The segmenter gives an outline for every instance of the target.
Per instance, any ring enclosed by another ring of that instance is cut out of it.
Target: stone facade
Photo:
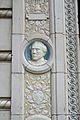
[[[80,114],[80,90],[79,86],[80,82],[79,78],[80,66],[79,59],[80,55],[79,50],[79,36],[77,12],[78,7],[77,6],[77,1],[73,0],[11,0],[0,0],[0,36],[1,40],[0,45],[0,73],[1,77],[0,90],[0,120],[75,120],[80,120],[79,112]]]
[[[11,104],[11,58],[12,54],[11,41],[11,37],[12,21],[12,5],[10,0],[2,0],[4,1],[0,1],[0,42],[1,40],[0,45],[0,77],[1,75],[0,82],[1,80],[0,85],[0,119],[3,120],[10,120],[10,116]]]

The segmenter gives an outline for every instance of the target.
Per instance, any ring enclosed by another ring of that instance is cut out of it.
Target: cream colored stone
[[[56,82],[57,80],[56,84],[57,82],[57,100],[56,98],[57,102],[57,114],[65,114],[65,89],[66,91],[65,87],[65,83],[64,78],[65,80],[64,73],[57,73],[56,75],[57,77]]]
[[[0,0],[0,8],[11,8],[12,4],[11,6],[12,3],[12,0]]]
[[[11,96],[10,92],[11,78],[11,63],[0,63],[0,97],[10,97]]]
[[[25,8],[24,4],[24,0],[13,0],[13,28],[12,32],[15,33],[24,34],[25,20],[24,21],[25,15],[24,9],[25,11],[24,7]]]
[[[0,120],[10,120],[10,111],[0,111]]]
[[[11,120],[24,120],[24,115],[18,115],[20,114],[17,115],[16,113],[15,115],[11,115]]]
[[[66,115],[62,114],[64,115],[58,115],[58,120],[65,120],[69,119],[68,116],[70,115]]]
[[[24,69],[23,68],[22,58],[23,56],[22,51],[23,53],[21,46],[22,48],[22,42],[24,39],[24,35],[12,35],[12,72],[16,72],[23,73]]]
[[[12,74],[12,86],[11,84],[12,88],[11,93],[12,97],[11,108],[11,114],[24,114],[24,74]],[[14,119],[13,118],[13,120],[14,120]]]
[[[55,25],[56,23],[55,28],[56,26],[55,32],[58,33],[64,33],[64,19],[65,21],[64,16],[64,0],[55,0]]]
[[[27,118],[24,119],[26,120],[52,120],[50,118],[42,115],[35,115],[31,116]]]
[[[64,72],[64,66],[65,62],[64,64],[65,59],[65,55],[64,44],[64,35],[60,34],[56,34],[56,57],[57,55],[56,60],[57,72]]]
[[[47,18],[47,16],[43,13],[44,14],[37,13],[35,14],[29,14],[28,19],[29,20],[46,20]],[[27,19],[27,14],[26,17]]]
[[[51,87],[50,85],[52,94],[51,97],[52,97],[51,100],[52,98],[51,102],[51,106],[55,106],[53,107],[51,107],[52,116],[54,114],[58,114],[56,113],[57,111],[57,100],[56,99],[57,93],[56,88],[57,90],[56,86],[57,88],[56,81],[57,83],[56,77],[56,73],[51,73]],[[54,118],[56,117],[52,117]],[[51,119],[53,120],[55,119]]]
[[[0,19],[0,50],[11,50],[11,19]]]

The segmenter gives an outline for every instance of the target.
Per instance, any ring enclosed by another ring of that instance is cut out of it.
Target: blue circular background
[[[24,51],[24,55],[26,60],[29,61],[27,60],[32,60],[31,51],[32,45],[35,41],[31,42],[30,44],[26,45],[26,47]],[[50,55],[50,52],[49,47],[46,43],[41,41],[47,48],[47,52],[45,56],[44,57],[45,60],[48,60]],[[40,41],[39,40],[39,42],[40,42]]]

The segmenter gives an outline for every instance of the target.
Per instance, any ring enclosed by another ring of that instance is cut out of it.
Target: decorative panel
[[[68,105],[67,110],[68,114],[70,114],[68,118],[70,120],[74,120],[72,119],[78,120],[79,118],[78,119],[79,105],[79,93],[78,95],[79,90],[78,75],[77,73],[78,69],[78,60],[77,62],[78,58],[77,44],[76,29],[76,11],[75,0],[65,0],[65,23],[66,27],[65,25],[66,31],[66,53],[67,57],[66,55],[67,59],[67,90],[68,96],[67,94],[68,98]]]
[[[25,7],[26,15],[26,19],[25,23],[26,23],[25,27],[25,31],[26,35],[27,35],[37,32],[38,33],[42,33],[48,36],[49,34],[49,13],[48,0],[39,0],[41,1],[35,0],[25,0]]]
[[[33,61],[35,64],[31,65],[29,58],[27,58],[25,60],[25,65],[24,63],[25,68],[24,83],[24,109],[25,119],[50,119],[51,115],[51,100],[50,83],[50,79],[51,75],[50,70],[51,68],[47,63],[43,64],[37,64],[36,65],[37,60]],[[38,44],[42,44],[42,46],[47,46],[46,43],[48,44],[49,39],[49,5],[48,0],[25,0],[25,17],[26,15],[25,22],[25,35],[26,45],[28,49],[27,49],[28,52],[27,53],[27,57],[31,56],[29,55],[28,54],[30,54],[29,49],[31,48],[32,50],[32,45],[37,43]],[[47,64],[50,69],[49,68],[48,72],[43,71],[41,68],[45,69],[45,65]],[[38,73],[38,68],[42,70],[39,71],[42,73]],[[30,69],[32,68],[32,70],[26,69],[27,67],[29,68],[30,65]],[[27,40],[28,40],[30,44],[27,45]],[[43,36],[46,36],[45,40]],[[29,39],[29,37],[32,37],[32,39]],[[26,64],[26,60],[28,60],[27,62],[27,66]],[[26,52],[24,52],[25,54],[26,57]],[[47,38],[48,36],[48,39],[46,39]],[[31,42],[32,40],[32,44]],[[47,42],[44,42],[45,41]],[[44,60],[44,57],[43,58]],[[32,67],[33,66],[33,69]],[[37,72],[34,72],[35,71]],[[36,116],[37,115],[39,116]],[[38,117],[40,118],[37,118]]]
[[[48,0],[25,0],[26,4],[25,2],[26,9],[24,10],[26,10],[26,14],[29,15],[31,13],[45,13],[48,17],[49,13]]]
[[[31,115],[44,115],[50,117],[51,117],[51,108],[50,97],[51,99],[50,90],[50,72],[48,72],[44,74],[39,74],[41,75],[37,74],[37,75],[26,72],[25,73],[25,78],[24,76],[25,84],[25,89],[24,87],[25,93],[25,117],[27,117]]]
[[[26,35],[28,35],[36,32],[44,34],[48,36],[49,36],[49,20],[45,20],[41,21],[43,20],[39,21],[35,20],[37,21],[30,21],[26,19],[26,30],[25,28]]]

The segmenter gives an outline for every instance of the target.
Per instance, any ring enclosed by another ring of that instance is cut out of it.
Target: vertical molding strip
[[[13,0],[12,3],[12,69],[11,73],[12,71],[11,78],[11,120],[24,120],[24,70],[22,62],[22,43],[24,42],[24,38],[25,30],[24,32],[25,22],[25,11],[24,0]]]
[[[67,79],[68,89],[67,87],[68,93],[68,110],[67,110],[69,115],[68,118],[70,120],[74,120],[72,119],[78,120],[79,118],[78,119],[79,103],[79,96],[78,92],[79,94],[78,78],[78,73],[77,75],[78,67],[78,58],[77,43],[76,28],[76,21],[75,4],[74,0],[65,0],[65,21],[66,37],[66,51],[67,57],[66,55],[67,59]]]
[[[56,53],[55,49],[56,51],[55,45],[56,47],[55,42],[55,25],[54,27],[55,23],[55,7],[54,3],[55,5],[55,0],[50,0],[49,3],[49,8],[50,12],[49,10],[50,21],[49,25],[50,29],[50,37],[53,43],[54,52],[53,50],[54,54],[53,53],[54,58],[53,62],[54,60],[54,66],[53,64],[52,69],[51,74],[52,72],[51,77],[51,86],[52,100],[52,104],[51,102],[52,108],[51,107],[52,112],[51,110],[52,114],[52,120],[56,120],[56,116],[55,118],[54,114],[57,114],[57,99],[56,101],[57,97],[57,94],[56,96],[57,92],[57,88],[55,87],[57,87],[56,78],[56,73],[53,71],[56,71],[56,55],[55,57]]]

